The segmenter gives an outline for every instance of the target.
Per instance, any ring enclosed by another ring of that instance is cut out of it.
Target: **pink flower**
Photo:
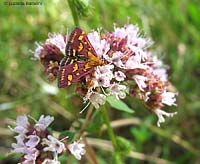
[[[39,119],[35,125],[37,127],[41,129],[42,130],[44,130],[53,122],[54,118],[50,116],[43,117],[45,116],[43,115],[41,115]]]
[[[37,146],[40,141],[40,137],[39,137],[36,135],[30,135],[26,138],[30,139],[24,144],[30,148],[33,148]]]
[[[134,69],[138,68],[143,69],[148,69],[148,65],[144,63],[141,62],[141,56],[140,55],[137,55],[129,57],[126,63],[125,64],[125,68],[128,69]]]
[[[94,31],[92,32],[91,32],[87,35],[89,40],[91,43],[94,49],[97,54],[98,57],[100,58],[104,56],[108,51],[110,49],[110,45],[105,39],[101,39],[101,38],[98,32]]]
[[[115,79],[118,81],[124,81],[124,80],[126,77],[126,75],[121,71],[116,71],[114,74]]]
[[[85,148],[84,150],[85,145],[78,142],[74,141],[74,143],[68,145],[68,148],[73,155],[74,155],[76,159],[81,160],[81,155],[84,155],[86,153]]]
[[[52,33],[54,34],[50,33],[49,34],[49,39],[47,39],[46,43],[49,43],[54,45],[59,48],[62,53],[65,54],[66,40],[64,36],[58,33]]]
[[[22,141],[18,141],[16,145],[16,143],[13,143],[11,144],[12,148],[15,148],[11,151],[14,152],[21,153],[25,153],[26,152],[26,148],[27,148],[24,142]]]
[[[40,56],[42,52],[43,48],[39,43],[36,43],[37,47],[34,52],[34,55],[35,59],[40,60]]]
[[[17,117],[16,123],[17,125],[14,130],[15,132],[20,134],[24,134],[28,132],[28,128],[29,124],[28,119],[26,115],[21,115]]]
[[[44,138],[43,140],[47,146],[48,147],[46,147],[42,150],[46,151],[50,151],[55,152],[58,154],[63,153],[61,152],[65,151],[65,147],[64,143],[61,142],[54,137],[50,135],[47,136],[48,139]]]
[[[109,62],[120,68],[124,68],[124,65],[122,61],[122,58],[124,54],[118,51],[114,52],[112,55],[112,57],[110,57],[107,55],[104,56],[105,59]]]
[[[95,73],[94,71],[94,76],[93,80],[94,84],[94,88],[103,86],[104,87],[108,87],[110,86],[110,82],[112,79],[114,75],[113,74],[112,69],[115,67],[112,65],[104,65],[106,66],[101,66],[97,67]]]
[[[24,156],[25,160],[23,163],[25,164],[29,164],[30,162],[34,162],[35,164],[35,161],[39,154],[39,151],[35,148],[28,148],[25,153],[27,155]]]
[[[147,77],[146,77],[139,75],[134,75],[133,78],[137,84],[140,90],[144,92],[144,88],[148,87],[147,86],[145,82],[146,80],[147,82]]]

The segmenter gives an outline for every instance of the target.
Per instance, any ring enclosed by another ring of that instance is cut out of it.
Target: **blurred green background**
[[[160,163],[164,162],[185,163],[200,163],[200,130],[199,126],[200,120],[200,26],[200,0],[194,0],[90,0],[92,1],[83,0],[86,6],[85,11],[80,17],[80,27],[87,31],[101,27],[106,30],[112,31],[114,22],[120,27],[127,23],[127,17],[130,16],[130,23],[136,24],[144,30],[141,31],[151,37],[155,42],[152,48],[166,64],[170,66],[169,75],[169,80],[173,85],[171,90],[180,92],[177,98],[178,107],[165,107],[164,109],[170,112],[178,111],[178,115],[162,124],[160,129],[156,127],[156,116],[148,112],[142,104],[128,97],[125,101],[135,112],[134,114],[129,114],[114,110],[110,110],[110,116],[112,120],[122,119],[135,119],[140,121],[123,127],[119,127],[115,129],[116,134],[120,136],[119,142],[123,143],[125,163]],[[60,131],[69,129],[73,121],[78,119],[84,122],[85,114],[80,115],[79,112],[83,106],[81,98],[73,94],[73,87],[68,90],[57,90],[57,83],[49,84],[46,77],[43,72],[43,68],[40,63],[32,60],[33,54],[29,51],[36,49],[35,41],[39,41],[43,42],[47,37],[49,32],[58,32],[66,35],[67,29],[72,30],[74,26],[72,15],[67,1],[63,0],[41,1],[43,5],[33,6],[13,6],[5,5],[3,0],[0,4],[0,155],[1,163],[16,163],[18,156],[10,156],[6,158],[5,154],[10,151],[10,145],[14,140],[7,126],[20,114],[26,113],[36,118],[43,114],[53,115],[55,120],[52,126],[55,130]],[[97,110],[93,115],[93,120],[87,129],[91,138],[108,139],[105,132],[99,134],[103,122],[100,114]],[[112,159],[108,152],[100,147],[94,147],[95,153],[100,164],[112,163]],[[129,149],[137,154],[128,157]],[[165,160],[159,162],[157,158]],[[75,159],[72,163],[77,163]]]

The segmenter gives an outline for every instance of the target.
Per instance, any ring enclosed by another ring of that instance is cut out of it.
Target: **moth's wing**
[[[79,81],[81,77],[82,77],[90,73],[93,69],[92,67],[88,67],[88,66],[87,62],[84,61],[80,63],[78,62],[77,62],[67,65],[63,65],[65,66],[60,67],[58,74],[58,87],[60,88],[64,88],[72,84],[73,83],[75,83]]]
[[[60,62],[60,67],[74,63],[76,60],[74,60],[74,59],[67,56],[65,56]]]
[[[65,50],[66,56],[69,56],[73,58],[77,58],[78,61],[79,59],[83,58],[88,58],[88,56],[89,54],[94,56],[98,56],[97,55],[87,36],[85,32],[81,29],[77,27],[74,30],[71,34],[69,38],[68,43]]]

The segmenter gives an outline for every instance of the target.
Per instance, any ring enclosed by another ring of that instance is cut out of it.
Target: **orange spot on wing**
[[[73,71],[71,72],[74,72],[78,70],[78,64],[75,64],[73,68]]]
[[[83,44],[81,42],[78,48],[79,53],[83,48]]]
[[[85,36],[81,35],[78,37],[78,40],[82,40],[84,37]]]
[[[67,77],[69,81],[72,81],[73,78],[72,75],[68,75],[68,77]]]

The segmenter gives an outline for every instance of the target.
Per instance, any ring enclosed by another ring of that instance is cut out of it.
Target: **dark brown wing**
[[[64,88],[72,84],[73,83],[75,83],[79,81],[81,77],[82,77],[86,75],[92,71],[93,69],[93,67],[89,67],[87,66],[87,62],[82,62],[80,63],[74,63],[60,67],[60,69],[58,73],[58,87],[60,88]]]

